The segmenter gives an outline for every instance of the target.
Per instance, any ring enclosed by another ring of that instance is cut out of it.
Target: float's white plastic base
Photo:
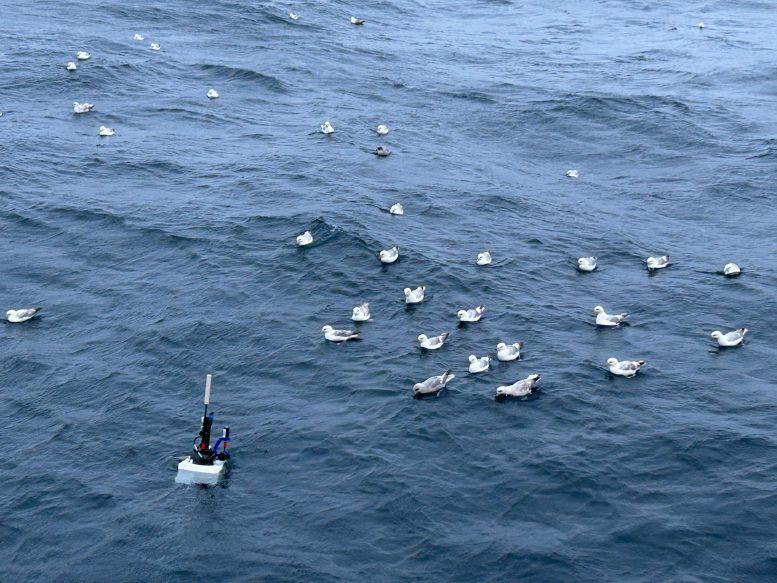
[[[175,480],[178,483],[215,485],[224,473],[226,466],[226,461],[215,460],[213,465],[198,465],[193,463],[191,457],[186,458],[178,464],[178,473]]]

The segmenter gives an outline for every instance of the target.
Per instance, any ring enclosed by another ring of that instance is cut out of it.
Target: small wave
[[[441,93],[445,96],[477,103],[486,103],[490,104],[497,103],[496,99],[483,92],[471,90],[461,90],[459,91],[446,91]]]
[[[286,88],[283,82],[275,76],[267,75],[251,69],[212,64],[198,64],[196,68],[215,77],[232,80],[258,82],[268,89],[280,93],[286,93]]]

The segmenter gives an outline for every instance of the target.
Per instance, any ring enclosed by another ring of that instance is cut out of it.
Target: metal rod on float
[[[211,388],[211,384],[212,376],[209,372],[206,376],[206,380],[204,400],[204,411],[203,418],[207,417],[207,411],[209,403]]]

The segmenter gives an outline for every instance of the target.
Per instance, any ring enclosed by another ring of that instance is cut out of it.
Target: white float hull
[[[215,485],[224,473],[226,466],[226,461],[215,460],[213,465],[199,465],[193,463],[191,457],[186,458],[178,464],[178,473],[175,480],[178,483]]]

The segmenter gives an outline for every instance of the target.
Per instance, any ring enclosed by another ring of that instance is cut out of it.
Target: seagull
[[[420,286],[413,290],[409,288],[404,288],[405,302],[408,304],[414,304],[419,303],[423,301],[425,292],[426,286]]]
[[[301,247],[309,245],[313,243],[313,237],[310,231],[306,231],[300,235],[296,236],[296,241],[297,245]]]
[[[150,42],[150,49],[153,50],[157,51],[161,49],[161,47],[159,43],[152,42],[151,44]]]
[[[513,361],[520,358],[520,351],[523,347],[523,342],[517,342],[510,345],[501,342],[496,345],[497,353],[497,360],[504,362]]]
[[[323,134],[329,135],[333,134],[335,130],[334,128],[329,121],[325,121],[320,127]]]
[[[747,328],[740,328],[724,334],[721,332],[716,330],[711,333],[711,338],[716,339],[720,347],[730,347],[737,346],[743,343],[744,337],[748,330]]]
[[[483,314],[485,306],[481,305],[475,308],[465,310],[463,309],[458,311],[457,314],[459,321],[464,322],[476,322],[480,320]]]
[[[741,274],[741,268],[737,264],[729,262],[725,265],[723,269],[724,275],[728,277],[735,277]]]
[[[430,338],[423,334],[419,335],[417,338],[419,344],[421,348],[428,350],[435,350],[441,348],[446,340],[449,334],[446,332],[438,336],[435,336]]]
[[[91,53],[84,51],[77,51],[76,56],[77,60],[87,60],[91,57]]]
[[[353,308],[352,315],[352,320],[356,322],[362,322],[370,320],[371,316],[368,303],[364,303],[360,305]]]
[[[482,266],[489,265],[492,261],[491,255],[489,251],[484,251],[477,254],[477,258],[476,263],[478,266]]]
[[[112,136],[116,133],[113,129],[106,126],[100,126],[99,131],[99,136],[107,137],[108,136]]]
[[[6,312],[6,321],[13,323],[22,323],[31,320],[38,312],[42,310],[42,307],[34,307],[36,308],[22,309],[11,309]]]
[[[209,89],[207,93],[207,97],[211,99],[214,99],[219,98],[219,93],[214,89]]]
[[[66,70],[71,71],[75,71],[77,68],[76,63],[71,61],[66,63]]]
[[[697,26],[698,26],[699,29],[701,29],[705,28],[705,26],[704,22],[699,22]]]
[[[402,204],[400,203],[394,203],[389,209],[389,213],[395,215],[403,215],[404,213],[404,209]]]
[[[380,261],[385,264],[390,264],[395,262],[399,257],[399,247],[395,246],[386,250],[380,250],[379,255]]]
[[[578,170],[574,169],[571,169],[566,171],[565,176],[567,177],[574,178],[578,178],[579,174]]]
[[[144,40],[144,36],[138,33],[135,33],[133,37],[133,40],[138,41],[142,41]]]
[[[343,342],[349,340],[353,340],[360,339],[359,333],[351,330],[339,330],[333,329],[333,327],[329,325],[322,326],[322,332],[326,340],[333,342]]]
[[[295,21],[299,19],[299,15],[295,13],[291,12],[290,11],[288,15],[291,20],[295,20]]]
[[[664,268],[670,263],[667,255],[659,257],[648,257],[646,261],[648,270],[655,270]]]
[[[356,17],[352,16],[350,19],[351,24],[356,25],[363,25],[365,21]]]
[[[536,384],[542,377],[538,374],[533,374],[510,385],[506,385],[498,386],[496,390],[495,400],[500,401],[506,400],[509,397],[525,397],[531,394]]]
[[[381,157],[386,157],[390,155],[391,151],[388,149],[382,146],[378,146],[373,152],[376,156]]]
[[[629,317],[629,313],[613,314],[607,314],[602,306],[598,305],[594,308],[593,312],[596,317],[596,323],[598,326],[611,327],[619,326],[623,322]]]
[[[73,102],[73,111],[77,114],[89,112],[95,108],[94,104],[86,103]]]
[[[440,393],[450,381],[454,379],[455,376],[450,369],[441,375],[431,377],[420,383],[416,383],[413,387],[413,397],[417,399],[434,396],[434,397],[438,397]]]
[[[490,365],[490,356],[484,356],[479,358],[474,355],[469,355],[468,359],[469,363],[469,373],[475,373],[484,372],[488,370]]]
[[[376,133],[380,135],[384,135],[388,134],[390,130],[388,126],[384,124],[380,124],[375,128]]]
[[[582,257],[577,260],[578,270],[582,272],[591,272],[595,270],[597,266],[597,257],[593,256],[588,257]]]
[[[612,374],[627,377],[631,377],[635,375],[646,362],[641,360],[639,361],[619,361],[615,358],[608,358],[607,363],[609,370]]]

